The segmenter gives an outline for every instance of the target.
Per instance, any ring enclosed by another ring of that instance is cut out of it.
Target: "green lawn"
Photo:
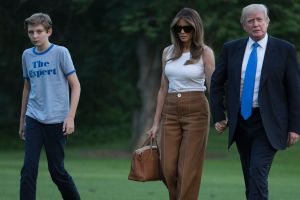
[[[94,148],[90,149],[73,149],[67,148],[66,166],[76,182],[83,200],[163,200],[167,199],[167,191],[161,182],[151,182],[143,183],[128,181],[127,177],[130,165],[130,158],[119,154],[99,155],[104,152]],[[226,145],[227,135],[220,136],[215,134],[211,134],[208,145],[207,157],[204,170],[200,195],[200,200],[241,200],[245,199],[241,168],[235,147],[227,152]],[[269,181],[270,187],[270,200],[300,200],[300,194],[299,184],[300,178],[300,145],[298,144],[292,148],[278,153],[274,162]],[[19,172],[22,164],[23,152],[2,152],[0,154],[0,200],[14,200],[18,199],[19,185]],[[56,187],[52,182],[48,173],[46,161],[44,155],[42,155],[39,172],[37,191],[37,200],[52,200],[61,199],[60,195]]]

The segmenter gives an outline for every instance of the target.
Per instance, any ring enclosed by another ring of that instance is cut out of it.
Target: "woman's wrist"
[[[158,123],[156,122],[154,122],[152,126],[153,127],[158,127]]]

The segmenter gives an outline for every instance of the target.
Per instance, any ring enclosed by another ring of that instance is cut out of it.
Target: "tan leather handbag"
[[[162,180],[162,176],[160,162],[160,155],[159,150],[156,139],[152,139],[148,138],[141,147],[133,152],[130,172],[128,178],[130,180],[145,182],[146,181],[153,181]],[[152,144],[154,140],[155,144]]]

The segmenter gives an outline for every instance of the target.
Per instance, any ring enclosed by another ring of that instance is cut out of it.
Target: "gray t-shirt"
[[[47,50],[41,52],[37,52],[35,47],[27,49],[23,52],[22,58],[23,76],[25,78],[29,81],[31,87],[27,106],[26,115],[35,119],[44,124],[51,124],[63,122],[69,111],[69,88],[67,78],[68,75],[75,73],[75,70],[69,51],[64,47],[52,44]]]

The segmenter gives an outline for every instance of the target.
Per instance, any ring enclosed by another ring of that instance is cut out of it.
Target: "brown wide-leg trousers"
[[[182,92],[180,93],[169,93],[166,98],[163,110],[162,117],[161,153],[161,165],[164,177],[164,182],[168,188],[170,200],[197,200],[200,187],[203,163],[205,154],[205,150],[207,142],[209,127],[209,108],[207,98],[203,92]]]

